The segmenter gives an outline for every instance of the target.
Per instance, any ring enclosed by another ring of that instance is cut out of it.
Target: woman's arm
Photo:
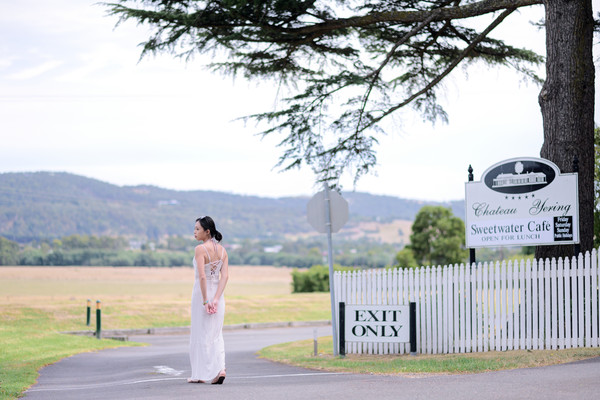
[[[220,277],[218,287],[213,300],[213,304],[216,312],[217,305],[219,300],[225,289],[228,279],[228,257],[227,253],[223,248],[224,255],[222,268],[221,266]]]
[[[197,266],[200,286],[202,297],[203,305],[206,311],[209,312],[209,305],[207,302],[207,282],[204,265],[205,263],[203,250],[201,249],[201,245],[197,245],[195,249],[195,258]]]

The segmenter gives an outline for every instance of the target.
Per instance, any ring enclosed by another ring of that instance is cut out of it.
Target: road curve
[[[114,399],[213,399],[234,400],[257,399],[263,400],[328,399],[445,399],[596,399],[600,390],[600,358],[556,366],[475,374],[451,375],[401,376],[361,375],[342,373],[330,373],[293,367],[258,359],[255,354],[257,350],[271,344],[303,339],[311,339],[316,328],[319,336],[330,335],[330,326],[291,328],[251,329],[224,332],[227,362],[227,379],[223,385],[189,384],[185,381],[190,373],[187,335],[149,336],[130,337],[131,340],[149,343],[147,347],[128,347],[75,355],[42,369],[37,383],[25,393],[24,398],[29,400],[52,399],[70,400],[75,399],[99,400]]]

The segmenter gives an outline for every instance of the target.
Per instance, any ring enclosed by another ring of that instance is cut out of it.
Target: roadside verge
[[[161,327],[153,328],[131,329],[102,330],[101,335],[102,338],[127,341],[129,336],[148,335],[190,334],[190,326],[181,326],[179,327]],[[227,331],[245,329],[261,329],[272,328],[291,327],[322,326],[331,325],[331,320],[318,320],[314,321],[300,321],[278,322],[254,323],[249,323],[226,325],[223,326],[223,330]],[[81,331],[65,331],[60,333],[82,336],[95,336],[96,332],[92,330],[83,330]]]

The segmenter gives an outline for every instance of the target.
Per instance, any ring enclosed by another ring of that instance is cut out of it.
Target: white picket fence
[[[496,351],[523,349],[555,349],[599,346],[599,252],[595,250],[577,258],[539,261],[502,262],[452,266],[424,267],[414,270],[368,270],[334,273],[335,302],[366,305],[379,304],[388,305],[416,303],[417,323],[417,352],[433,354]],[[366,343],[346,342],[346,353],[393,354],[410,352],[409,343]]]

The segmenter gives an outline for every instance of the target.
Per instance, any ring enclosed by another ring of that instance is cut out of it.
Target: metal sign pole
[[[331,211],[330,207],[331,203],[330,198],[330,191],[328,185],[325,183],[325,201],[326,223],[327,228],[328,250],[329,276],[330,295],[331,303],[332,331],[333,329],[333,348],[334,356],[338,356],[337,322],[335,316],[334,287],[333,282],[334,278],[332,246],[332,234]]]
[[[476,262],[476,253],[474,248],[469,248],[469,263],[470,269]],[[468,177],[468,182],[472,182],[474,178],[473,173],[473,169],[471,165],[469,165],[468,172],[469,172]]]
[[[337,306],[335,302],[334,289],[333,247],[332,244],[332,234],[338,231],[348,220],[348,204],[338,192],[331,192],[325,183],[324,190],[314,195],[307,205],[307,217],[308,221],[318,232],[327,234],[328,246],[329,279],[331,308],[331,321],[333,333],[333,352],[336,357],[339,353],[338,327],[337,312]]]

